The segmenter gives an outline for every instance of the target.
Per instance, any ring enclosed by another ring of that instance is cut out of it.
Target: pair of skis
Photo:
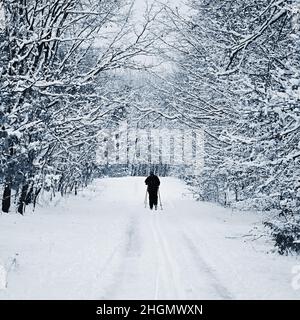
[[[158,188],[158,192],[159,204],[162,211],[163,209],[161,198],[160,191]],[[145,201],[144,199],[145,209],[147,206],[147,195],[148,191],[146,188]]]

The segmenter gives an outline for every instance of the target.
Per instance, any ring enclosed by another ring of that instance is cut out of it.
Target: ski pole
[[[159,199],[161,210],[163,210],[162,203],[161,199],[160,190],[158,190]]]
[[[144,201],[145,207],[146,209],[147,205],[147,189],[146,187],[146,192]]]

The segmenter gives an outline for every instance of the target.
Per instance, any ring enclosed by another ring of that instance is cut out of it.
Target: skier
[[[156,210],[157,210],[158,196],[158,189],[160,185],[160,181],[158,177],[159,176],[154,175],[154,172],[151,171],[149,176],[146,178],[145,183],[147,186],[147,190],[149,194],[149,202],[150,208],[152,211],[154,205],[155,209]]]

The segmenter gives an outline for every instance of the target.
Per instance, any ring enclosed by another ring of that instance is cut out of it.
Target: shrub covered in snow
[[[264,223],[266,227],[270,228],[272,236],[275,242],[275,246],[276,246],[280,254],[286,254],[292,252],[300,253],[300,218],[290,218],[288,221],[284,219],[286,221],[281,220],[269,221]]]

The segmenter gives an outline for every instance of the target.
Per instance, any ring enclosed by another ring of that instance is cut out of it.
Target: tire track
[[[116,299],[120,298],[125,299],[126,289],[127,285],[135,282],[131,282],[134,276],[133,273],[134,269],[136,266],[136,261],[140,254],[141,249],[141,245],[138,232],[138,221],[135,216],[131,216],[131,217],[125,230],[125,238],[122,239],[120,244],[112,254],[111,258],[106,266],[106,268],[113,265],[113,259],[118,259],[115,271],[111,274],[112,278],[112,282],[106,287],[105,292],[105,297],[102,299]]]
[[[222,284],[218,278],[215,273],[209,265],[203,258],[200,254],[196,246],[191,238],[185,233],[183,235],[183,239],[192,256],[196,267],[201,275],[206,275],[205,279],[209,281],[208,282],[213,290],[215,291],[216,295],[223,299],[228,300],[233,299],[232,295],[231,294],[226,287],[222,285]]]

